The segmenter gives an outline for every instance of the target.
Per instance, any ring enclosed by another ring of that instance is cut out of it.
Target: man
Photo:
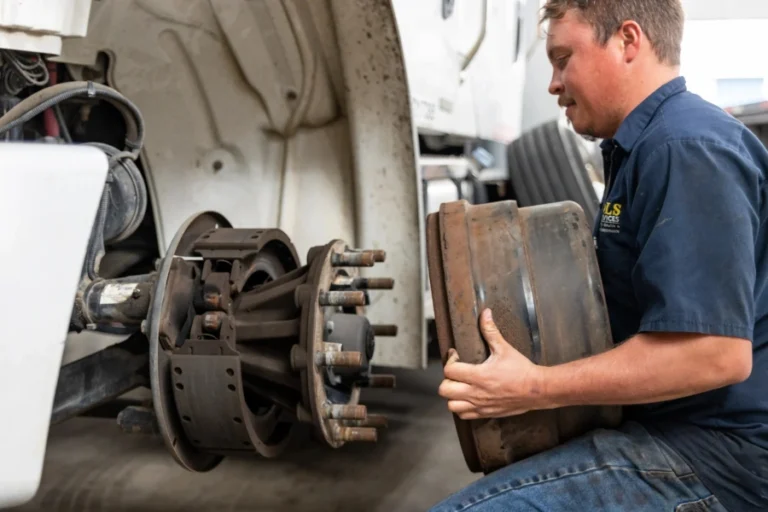
[[[616,348],[606,353],[550,368],[536,366],[504,341],[486,310],[479,323],[493,354],[481,365],[464,364],[451,354],[440,389],[451,411],[466,419],[511,416],[532,410],[591,404],[624,405],[626,422],[616,430],[602,429],[491,474],[435,507],[435,511],[678,511],[768,511],[768,208],[765,183],[768,152],[742,124],[687,90],[678,68],[684,19],[680,0],[547,0],[543,18],[549,21],[547,49],[554,70],[550,87],[577,132],[603,139],[606,180],[603,210],[619,220],[604,224],[600,214],[594,227],[595,241]]]

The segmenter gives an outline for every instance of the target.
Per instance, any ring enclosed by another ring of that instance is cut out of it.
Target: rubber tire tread
[[[561,128],[566,150],[569,154],[571,159],[578,163],[576,165],[577,172],[573,172],[573,177],[584,201],[579,203],[587,214],[589,219],[594,219],[599,210],[600,199],[597,195],[593,186],[585,165],[580,155],[579,151],[577,135],[572,132],[565,130]],[[574,195],[578,193],[574,190]]]
[[[593,189],[586,167],[579,154],[577,136],[560,125],[559,121],[551,121],[530,130],[508,146],[509,175],[519,206],[524,207],[569,200],[576,202],[582,207],[590,222],[594,220],[599,206],[599,201]]]
[[[550,170],[561,169],[568,169],[572,172],[560,172],[561,181],[564,187],[564,192],[561,197],[565,200],[572,200],[578,203],[584,210],[590,221],[594,219],[597,211],[597,199],[589,181],[589,178],[577,147],[576,135],[557,124],[552,124],[544,127],[543,133],[552,148],[557,164]]]

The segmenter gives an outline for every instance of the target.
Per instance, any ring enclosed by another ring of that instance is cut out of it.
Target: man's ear
[[[617,34],[626,63],[632,62],[639,54],[642,42],[645,37],[642,29],[638,23],[629,19],[621,25]]]

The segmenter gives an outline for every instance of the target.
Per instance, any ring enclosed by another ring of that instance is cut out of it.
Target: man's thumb
[[[480,327],[484,338],[488,344],[492,352],[495,353],[502,351],[508,346],[493,320],[491,310],[486,308],[481,315]]]

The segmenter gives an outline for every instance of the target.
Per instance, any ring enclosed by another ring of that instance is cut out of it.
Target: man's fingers
[[[492,418],[496,418],[504,416],[503,412],[501,410],[494,408],[479,408],[475,406],[468,407],[462,403],[460,405],[456,405],[454,411],[461,419],[468,420]],[[449,403],[449,409],[450,407],[450,401]]]
[[[448,409],[452,412],[461,416],[461,415],[469,413],[475,413],[476,409],[476,406],[470,402],[461,400],[450,400],[448,403]]]
[[[455,349],[449,349],[449,351],[447,355],[448,356],[445,365],[446,365],[452,364],[460,361],[458,353]]]
[[[446,399],[451,400],[459,399],[460,400],[468,400],[472,391],[472,387],[469,385],[464,383],[446,379],[441,384],[438,391],[440,396]]]
[[[474,382],[476,378],[478,370],[476,366],[467,363],[455,362],[445,366],[444,373],[445,378],[455,381],[470,384]]]
[[[500,411],[481,409],[475,409],[459,413],[458,414],[461,419],[466,420],[497,418],[505,417],[508,415]]]
[[[509,346],[501,334],[493,320],[491,310],[486,308],[481,314],[480,325],[483,336],[493,353],[500,353],[509,347]]]
[[[484,408],[460,406],[457,405],[458,412],[457,413],[460,418],[464,420],[469,420],[495,418],[504,418],[523,414],[529,411],[524,410],[505,410],[501,408],[492,407]]]

